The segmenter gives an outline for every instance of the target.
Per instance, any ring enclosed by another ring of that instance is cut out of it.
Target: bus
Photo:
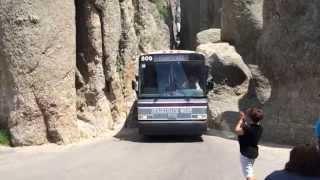
[[[210,87],[210,83],[207,83],[208,68],[205,64],[205,57],[201,54],[193,51],[171,50],[169,51],[162,51],[141,55],[139,58],[139,74],[133,88],[136,90],[138,99],[137,102],[138,123],[139,133],[143,135],[188,135],[201,136],[207,129],[208,105],[207,92]]]

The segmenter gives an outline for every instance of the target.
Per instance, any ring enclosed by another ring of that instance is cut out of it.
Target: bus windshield
[[[198,61],[195,60],[191,61],[182,61],[160,62],[142,62],[140,65],[140,94],[139,92],[140,97],[201,97],[205,97],[205,84],[206,80],[205,71],[205,66],[203,61]]]

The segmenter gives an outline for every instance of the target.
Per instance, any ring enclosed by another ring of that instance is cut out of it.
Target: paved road
[[[201,138],[188,138],[186,137],[146,139],[141,138],[137,135],[135,130],[132,129],[123,133],[117,138],[110,138],[102,139],[70,146],[57,146],[53,145],[29,148],[10,149],[0,150],[0,179],[21,180],[69,180],[73,179],[80,180],[188,180],[239,180],[243,179],[240,172],[240,168],[237,141],[226,139],[211,135],[205,135]],[[273,170],[282,168],[288,157],[289,149],[261,146],[261,157],[256,161],[256,172],[258,179],[262,179]]]

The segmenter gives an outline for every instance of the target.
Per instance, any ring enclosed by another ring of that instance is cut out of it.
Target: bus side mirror
[[[132,80],[132,89],[136,91],[137,93],[138,89],[138,83],[134,80]]]
[[[132,80],[132,89],[136,91],[137,93],[138,91],[138,86],[139,76],[136,75],[135,78],[135,80]]]

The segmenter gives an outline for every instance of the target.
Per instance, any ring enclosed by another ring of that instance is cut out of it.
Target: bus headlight
[[[197,116],[197,119],[207,119],[207,115],[205,114],[201,114]]]
[[[147,120],[148,118],[147,114],[139,114],[138,116],[138,120]]]

